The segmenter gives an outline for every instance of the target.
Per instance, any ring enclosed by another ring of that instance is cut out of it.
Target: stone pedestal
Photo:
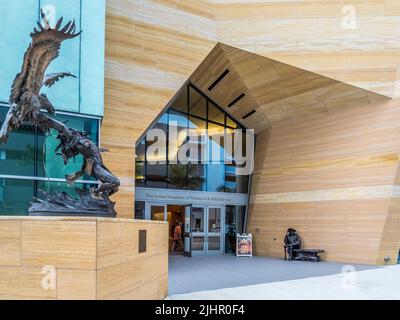
[[[0,217],[0,299],[130,299],[137,300],[166,298],[168,290],[168,225],[162,222],[130,220],[126,219],[37,217]]]

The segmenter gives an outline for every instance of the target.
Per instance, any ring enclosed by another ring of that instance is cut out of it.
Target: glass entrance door
[[[205,214],[206,212],[205,207],[192,206],[191,213],[191,220],[190,218],[191,225],[191,255],[201,255],[205,254],[206,229],[205,228]]]
[[[222,225],[221,221],[223,208],[221,207],[213,207],[209,206],[207,209],[208,214],[207,215],[208,226],[207,235],[206,254],[218,254],[222,253],[222,233],[221,231]]]
[[[219,254],[223,253],[222,250],[223,246],[222,241],[222,232],[221,228],[223,225],[222,221],[224,208],[216,206],[199,206],[197,207],[193,206],[191,210],[191,247],[192,255]]]

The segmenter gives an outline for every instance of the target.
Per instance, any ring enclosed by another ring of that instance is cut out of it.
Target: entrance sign
[[[238,257],[252,257],[252,234],[237,234],[237,248],[236,252]]]
[[[178,204],[182,203],[183,204],[214,205],[247,205],[248,198],[248,194],[221,193],[217,192],[192,191],[188,190],[171,190],[147,188],[136,188],[135,200],[137,201],[154,202],[159,203],[161,202]]]

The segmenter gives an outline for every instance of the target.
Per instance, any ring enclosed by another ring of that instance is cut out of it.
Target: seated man
[[[301,249],[301,240],[295,229],[291,228],[290,227],[287,231],[284,241],[285,255],[285,261],[287,253],[289,256],[289,261],[290,261],[296,258],[297,254],[294,250],[299,249]]]

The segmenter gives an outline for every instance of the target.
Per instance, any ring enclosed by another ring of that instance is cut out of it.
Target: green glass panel
[[[27,210],[34,195],[34,182],[27,180],[22,180],[6,179],[0,178],[0,215],[27,215]]]
[[[24,126],[16,130],[12,131],[9,135],[7,144],[1,143],[0,146],[0,174],[26,176],[35,176],[35,128],[32,126]],[[8,108],[0,108],[0,125],[2,125],[6,115]]]
[[[70,186],[64,182],[57,182],[39,181],[38,184],[38,190],[40,190],[44,191],[48,193],[53,193],[64,192],[74,199],[79,199],[79,196],[75,189],[91,189],[89,188],[97,186],[95,185],[90,185],[78,183],[76,183],[72,186]],[[38,198],[42,199],[43,198],[43,194],[39,191]]]
[[[39,150],[39,154],[42,154],[41,159],[44,160],[39,163],[39,168],[38,172],[49,178],[63,178],[67,175],[69,175],[81,170],[83,161],[83,157],[80,155],[74,159],[70,159],[65,167],[62,156],[58,154],[61,151],[56,152],[56,149],[59,144],[59,140],[57,138],[58,132],[52,129],[50,133],[46,138],[42,137],[38,140],[43,142],[38,145]],[[81,118],[69,116],[62,115],[57,116],[57,120],[65,123],[69,127],[87,132],[89,138],[96,143],[98,143],[98,120],[94,119]],[[91,178],[85,175],[84,180],[88,180]]]

